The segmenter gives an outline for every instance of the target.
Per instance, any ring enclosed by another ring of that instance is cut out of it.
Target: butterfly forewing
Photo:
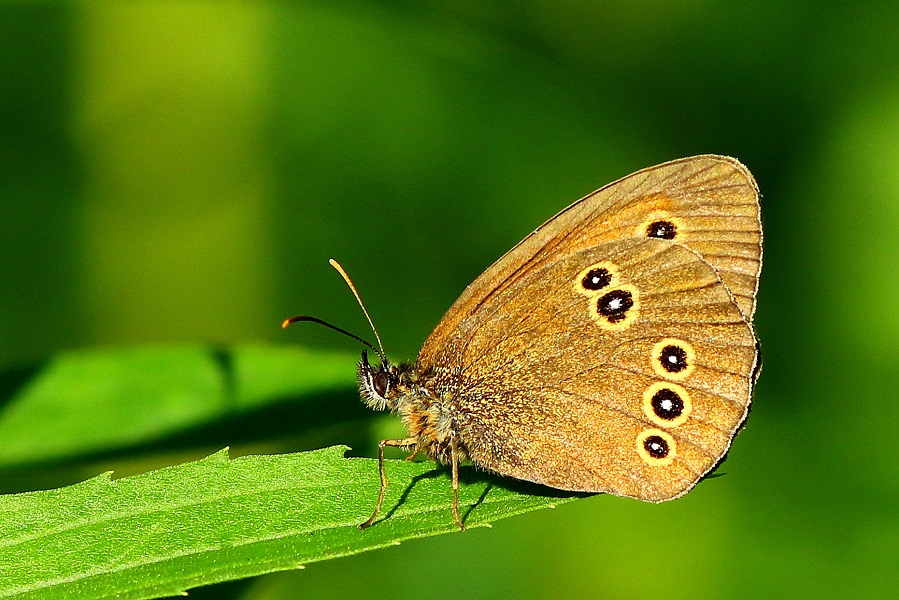
[[[747,170],[732,159],[703,156],[646,169],[584,198],[550,220],[491,267],[468,288],[429,337],[419,356],[418,368],[434,374],[434,393],[452,398],[459,408],[459,436],[474,463],[496,472],[565,489],[602,491],[656,501],[681,495],[721,459],[747,413],[757,356],[751,323],[761,255],[761,237],[756,186]]]
[[[678,160],[642,170],[606,186],[576,202],[545,223],[502,257],[466,288],[425,342],[419,356],[427,363],[439,364],[441,355],[451,356],[456,345],[469,329],[465,321],[482,310],[484,303],[530,271],[562,257],[600,244],[644,235],[646,228],[668,217],[683,225],[674,240],[691,248],[715,269],[748,320],[754,315],[758,277],[761,267],[761,228],[757,185],[748,170],[734,158],[711,155],[703,155]]]

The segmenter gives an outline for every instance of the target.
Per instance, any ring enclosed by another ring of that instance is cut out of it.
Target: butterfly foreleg
[[[414,438],[403,438],[405,439],[382,440],[378,442],[378,464],[380,479],[380,488],[377,502],[373,512],[369,519],[359,525],[359,529],[364,529],[372,525],[380,512],[385,496],[387,484],[387,480],[384,465],[384,448],[388,446],[406,448],[412,448],[413,452],[417,452],[417,440]]]
[[[451,460],[453,501],[452,508],[455,521],[459,528],[464,531],[465,527],[459,513],[458,503],[459,473],[459,454],[455,443],[451,442]]]

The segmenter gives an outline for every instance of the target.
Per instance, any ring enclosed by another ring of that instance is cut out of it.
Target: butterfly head
[[[399,394],[398,385],[400,377],[397,367],[382,359],[380,365],[371,365],[368,360],[367,351],[363,350],[357,369],[357,377],[361,396],[366,405],[371,409],[380,411],[387,410],[395,411]]]

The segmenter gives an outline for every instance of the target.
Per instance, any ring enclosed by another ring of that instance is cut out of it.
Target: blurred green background
[[[280,319],[295,313],[313,314],[367,335],[363,317],[327,259],[336,256],[355,279],[392,357],[410,358],[464,286],[527,233],[573,200],[635,169],[700,152],[737,156],[754,172],[763,193],[765,256],[757,324],[766,357],[752,415],[719,478],[704,483],[683,500],[658,506],[600,496],[460,534],[435,537],[285,573],[193,591],[191,597],[440,598],[584,596],[601,598],[894,597],[899,583],[899,458],[882,409],[897,402],[899,292],[899,4],[892,2],[592,2],[511,2],[6,2],[0,8],[0,366],[8,379],[68,348],[157,343],[295,343],[357,351],[350,341],[323,330],[280,331]],[[112,467],[128,472],[200,455],[219,446],[273,451],[306,449],[301,441],[206,432],[201,449],[184,442],[177,459],[146,454],[46,467],[50,485],[67,483]],[[355,448],[372,456],[371,439],[398,426],[371,416]],[[338,434],[319,445],[351,442]]]

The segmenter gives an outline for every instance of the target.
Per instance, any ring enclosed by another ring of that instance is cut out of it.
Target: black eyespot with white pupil
[[[585,275],[581,282],[584,289],[591,291],[599,290],[609,285],[611,281],[612,276],[608,269],[600,267],[591,270]]]
[[[684,409],[684,401],[674,390],[667,388],[661,388],[653,396],[650,402],[655,415],[666,421],[671,421],[680,417]]]
[[[675,224],[670,221],[664,220],[659,220],[651,223],[647,226],[647,236],[650,237],[670,240],[675,238],[677,234],[677,229]]]
[[[616,323],[625,319],[627,313],[634,305],[633,297],[630,291],[624,290],[612,290],[598,299],[597,308],[600,314],[604,316],[612,323]]]
[[[688,367],[687,353],[684,348],[674,345],[667,345],[661,351],[659,357],[660,364],[664,370],[670,373],[679,373]]]
[[[669,453],[669,446],[666,440],[662,437],[658,435],[649,435],[643,442],[643,447],[650,456],[657,459],[665,458]]]
[[[389,376],[387,372],[383,371],[379,371],[373,376],[372,385],[374,390],[379,396],[384,397],[387,391],[389,384]]]

